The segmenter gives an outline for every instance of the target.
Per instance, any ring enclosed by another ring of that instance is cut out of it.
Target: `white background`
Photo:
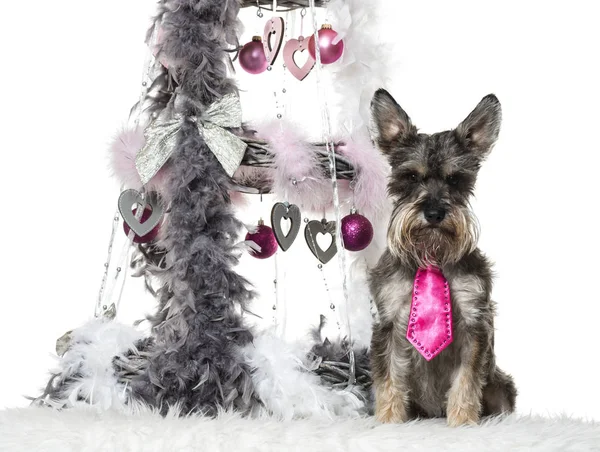
[[[598,182],[600,178],[597,132],[600,121],[600,70],[598,56],[600,37],[595,2],[509,1],[482,1],[427,2],[387,1],[381,31],[394,52],[393,81],[388,88],[424,133],[454,127],[489,91],[497,94],[503,104],[504,122],[499,143],[481,171],[474,206],[482,226],[481,247],[496,263],[495,299],[499,302],[496,348],[500,365],[514,375],[520,390],[518,411],[548,414],[564,413],[600,420],[600,391],[598,383],[600,300],[598,285]],[[53,2],[39,0],[4,4],[0,29],[2,106],[0,125],[2,159],[0,185],[3,201],[1,229],[3,242],[0,345],[2,352],[0,406],[25,406],[23,395],[37,395],[46,378],[56,338],[90,318],[99,284],[118,190],[107,169],[106,147],[137,98],[145,50],[143,39],[155,2],[148,0],[63,1]],[[152,300],[138,296],[127,286],[121,319],[130,321],[153,309]],[[294,271],[310,285],[323,283],[307,253],[294,259]],[[312,305],[295,307],[315,318],[324,307]],[[308,326],[301,317],[294,317],[298,331]],[[273,264],[261,263],[265,280]],[[268,212],[270,200],[266,200],[262,210]],[[273,290],[263,284],[264,293]]]

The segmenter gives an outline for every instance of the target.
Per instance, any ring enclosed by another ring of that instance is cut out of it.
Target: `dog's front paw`
[[[456,404],[452,406],[448,406],[447,418],[447,422],[450,427],[456,427],[466,425],[477,425],[480,419],[479,412],[479,407],[475,406],[461,406]]]
[[[384,423],[402,423],[408,421],[408,415],[406,407],[408,402],[405,392],[401,389],[400,385],[394,383],[390,378],[386,380],[375,384],[375,416],[378,421]]]
[[[386,409],[379,409],[375,411],[375,416],[378,421],[382,423],[403,423],[407,421],[408,417],[405,411],[397,408],[398,407],[389,407]]]

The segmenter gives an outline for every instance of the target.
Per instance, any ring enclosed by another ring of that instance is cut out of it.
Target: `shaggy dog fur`
[[[392,169],[388,190],[395,205],[388,229],[388,247],[372,272],[370,284],[379,314],[379,322],[374,326],[371,353],[377,419],[386,422],[403,422],[415,417],[434,417],[447,416],[449,425],[476,424],[482,416],[514,411],[516,391],[512,378],[496,366],[494,351],[494,322],[495,306],[491,299],[492,277],[490,262],[477,247],[478,228],[469,204],[480,165],[490,151],[498,136],[501,119],[500,103],[494,95],[487,95],[456,129],[430,135],[419,133],[406,113],[385,90],[378,90],[371,103],[377,145],[389,159]],[[453,342],[431,361],[425,360],[406,337],[416,271],[431,265],[440,268],[449,284],[452,300]]]

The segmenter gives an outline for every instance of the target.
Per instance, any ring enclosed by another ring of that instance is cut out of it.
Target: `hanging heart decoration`
[[[309,52],[306,52],[307,60],[300,68],[294,59],[297,52],[301,53],[308,49],[308,42],[302,35],[297,39],[291,39],[287,41],[284,47],[283,54],[284,63],[291,74],[296,78],[301,81],[310,73],[316,62]]]
[[[305,229],[305,238],[309,248],[313,254],[322,264],[326,264],[334,257],[337,252],[336,239],[336,224],[333,220],[328,222],[324,219],[320,221],[314,220],[308,223]],[[318,234],[327,234],[331,235],[332,240],[327,250],[323,250],[317,242],[317,238]]]
[[[295,240],[300,230],[301,218],[300,209],[296,205],[284,203],[275,203],[271,212],[271,224],[276,240],[280,247],[284,252],[288,250]],[[281,225],[282,220],[290,220],[291,224],[288,233],[284,234]]]
[[[141,243],[149,243],[155,240],[158,235],[160,228],[160,224],[159,224],[150,231],[150,232],[143,236],[136,235],[134,234],[133,238],[133,242],[138,244]],[[146,207],[140,219],[137,214],[137,208],[134,208],[132,213],[133,213],[134,218],[138,218],[138,223],[144,223],[150,218],[152,214],[152,210],[150,207]],[[125,236],[129,236],[131,229],[125,221],[123,223],[123,229]]]
[[[145,197],[137,191],[133,189],[129,189],[122,192],[118,201],[118,208],[123,220],[127,225],[137,236],[141,237],[145,236],[154,230],[161,220],[163,211],[156,194],[152,192]],[[141,208],[143,213],[147,211],[148,206],[151,210],[150,215],[143,221],[137,219],[133,209]]]
[[[284,36],[284,20],[280,17],[272,17],[265,25],[263,39],[264,52],[268,63],[272,65],[275,61],[281,48]]]

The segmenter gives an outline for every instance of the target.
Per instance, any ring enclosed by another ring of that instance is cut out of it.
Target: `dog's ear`
[[[499,101],[495,95],[489,94],[481,100],[477,106],[455,130],[458,139],[465,144],[468,148],[485,156],[490,152],[499,135],[502,116],[501,105]]]
[[[373,139],[382,152],[387,153],[391,151],[404,139],[409,135],[417,133],[417,129],[413,126],[409,117],[406,113],[388,92],[383,89],[379,89],[375,93],[371,103],[371,126]]]

